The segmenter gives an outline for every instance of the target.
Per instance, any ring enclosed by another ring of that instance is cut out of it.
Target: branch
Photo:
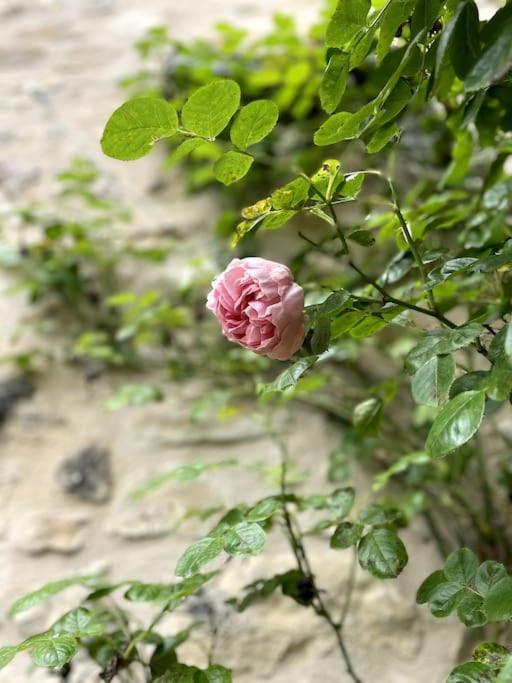
[[[350,601],[353,588],[353,578],[349,582],[348,591],[342,612],[342,618],[336,623],[324,602],[320,591],[316,584],[314,575],[300,535],[300,530],[296,533],[293,526],[293,521],[286,502],[286,475],[288,455],[286,446],[278,436],[274,436],[281,454],[281,491],[283,515],[287,532],[292,550],[296,560],[299,571],[309,580],[314,596],[312,604],[314,610],[317,615],[324,619],[334,633],[348,674],[355,683],[363,683],[355,671],[342,634],[343,625],[350,605]]]

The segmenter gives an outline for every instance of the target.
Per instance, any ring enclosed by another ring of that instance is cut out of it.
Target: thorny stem
[[[347,593],[340,620],[336,622],[324,602],[321,593],[316,584],[314,575],[300,535],[300,531],[296,532],[294,528],[293,521],[286,502],[287,488],[286,490],[287,448],[279,437],[274,435],[281,454],[281,487],[282,507],[284,520],[291,547],[299,570],[309,581],[314,594],[313,608],[316,614],[325,620],[335,635],[348,674],[355,683],[363,683],[354,670],[342,633],[344,622],[350,606],[351,595],[353,590],[355,566],[351,571]]]
[[[349,263],[350,267],[358,273],[366,282],[374,287],[382,296],[385,301],[401,306],[405,307],[428,316],[433,317],[437,319],[449,328],[454,329],[458,328],[458,326],[436,310],[428,309],[397,298],[391,295],[380,285],[375,281],[368,277],[354,262],[350,261]]]

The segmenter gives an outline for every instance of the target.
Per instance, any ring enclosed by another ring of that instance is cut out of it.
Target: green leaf
[[[308,181],[305,178],[299,177],[289,183],[273,192],[270,198],[273,208],[277,210],[284,209],[294,209],[301,205],[307,200],[310,188]]]
[[[408,372],[412,374],[434,356],[448,353],[452,351],[470,344],[477,336],[483,332],[482,326],[478,324],[472,324],[456,329],[457,330],[438,329],[425,333],[421,340],[408,354],[405,361],[405,365]]]
[[[478,259],[471,257],[461,257],[443,262],[441,266],[430,271],[427,278],[427,284],[429,288],[431,288],[440,283],[458,274],[463,273],[468,270],[473,266],[478,263]]]
[[[358,433],[365,435],[377,435],[379,430],[382,414],[383,403],[381,399],[377,397],[371,397],[360,403],[354,408],[353,417],[353,423]]]
[[[169,471],[161,473],[150,479],[132,493],[132,499],[137,500],[157,488],[170,481],[175,481],[179,483],[183,483],[193,481],[205,473],[221,468],[238,466],[240,462],[233,459],[229,459],[216,462],[206,463],[198,462],[187,465],[180,466]]]
[[[370,0],[338,0],[336,8],[327,26],[326,33],[326,46],[341,49],[347,46],[360,30],[366,27],[366,20],[371,4]]]
[[[466,662],[452,670],[447,679],[446,683],[492,683],[494,678],[491,670],[487,665],[480,662]]]
[[[433,423],[426,441],[426,449],[432,457],[442,457],[464,444],[475,434],[481,423],[485,406],[485,393],[481,391],[470,391],[459,394],[448,402],[439,412]]]
[[[402,456],[386,470],[378,474],[374,477],[373,490],[378,491],[385,487],[392,476],[403,473],[411,467],[415,465],[422,465],[430,463],[430,457],[423,451],[416,451]]]
[[[298,582],[302,576],[299,570],[294,569],[282,574],[275,575],[269,579],[260,579],[250,584],[244,588],[247,592],[243,599],[238,602],[234,599],[238,611],[242,612],[254,603],[267,598],[273,594],[278,587],[282,587],[290,582]]]
[[[364,529],[364,525],[359,523],[343,522],[337,526],[330,541],[330,547],[334,549],[344,549],[354,545],[358,542]]]
[[[366,146],[366,151],[370,154],[380,152],[387,144],[393,140],[397,140],[400,136],[400,130],[397,125],[398,124],[392,122],[378,129],[372,136]]]
[[[356,69],[358,67],[363,63],[370,52],[378,27],[378,22],[377,19],[361,32],[349,50],[350,54],[350,70]]]
[[[464,84],[466,92],[473,92],[490,86],[495,78],[499,77],[506,68],[512,58],[512,42],[510,38],[512,30],[512,6],[509,2],[495,14],[485,27],[482,33],[484,44],[483,50],[465,77]]]
[[[375,104],[372,102],[363,106],[357,113],[343,112],[338,112],[327,119],[314,134],[314,143],[319,146],[325,146],[338,143],[342,141],[356,138],[360,136],[368,126],[375,112]]]
[[[447,62],[451,62],[458,77],[463,79],[471,65],[475,60],[479,51],[479,22],[478,9],[473,0],[466,0],[457,7],[455,14],[442,33],[436,55],[435,76],[437,80],[441,71]]]
[[[508,363],[512,361],[512,323],[510,322],[498,331],[498,332],[492,339],[489,349],[489,358],[493,363],[501,359],[505,359]]]
[[[416,597],[416,602],[419,604],[424,604],[428,602],[435,589],[441,584],[446,583],[446,578],[444,572],[441,570],[436,570],[425,579],[417,590]]]
[[[448,581],[464,585],[469,585],[475,577],[478,567],[478,561],[474,553],[469,548],[461,548],[451,553],[447,558],[444,565],[444,573]]]
[[[331,325],[331,335],[332,339],[335,339],[353,328],[357,324],[365,319],[367,315],[364,311],[356,310],[348,310],[342,311],[342,315],[334,320]]]
[[[174,587],[172,584],[152,583],[145,583],[136,581],[132,584],[125,594],[125,599],[135,602],[152,602],[163,606],[171,600],[172,600],[174,593]]]
[[[479,644],[473,651],[473,659],[483,663],[491,667],[496,674],[504,665],[509,655],[509,649],[492,641]]]
[[[411,387],[413,397],[416,403],[431,406],[437,406],[446,401],[454,377],[455,369],[455,361],[451,355],[435,356],[417,370],[412,380]]]
[[[74,577],[46,584],[37,590],[30,593],[20,598],[12,604],[9,610],[10,616],[14,616],[33,607],[42,601],[46,600],[54,595],[59,593],[69,587],[78,585],[91,586],[98,580],[97,574]]]
[[[241,522],[228,530],[224,538],[224,549],[229,555],[246,557],[252,555],[256,555],[262,551],[266,542],[266,533],[258,523]]]
[[[333,51],[330,57],[320,85],[319,93],[322,108],[329,114],[333,113],[337,107],[345,91],[349,72],[349,55],[340,51]]]
[[[204,672],[209,683],[232,683],[232,676],[231,671],[224,667],[219,665],[214,665],[207,668]]]
[[[337,520],[341,520],[349,514],[354,504],[355,498],[355,489],[351,486],[342,488],[336,490],[326,498],[326,504],[328,508]]]
[[[503,356],[496,360],[487,378],[485,385],[485,389],[488,396],[495,401],[506,401],[512,392],[512,364]]]
[[[356,339],[360,339],[372,336],[378,332],[389,324],[389,320],[385,318],[382,314],[372,314],[365,315],[363,319],[357,322],[349,331],[350,336]],[[350,235],[351,239],[353,239],[355,235]]]
[[[278,229],[288,222],[292,218],[296,215],[297,212],[293,210],[281,210],[277,211],[273,211],[265,217],[261,223],[261,230],[273,230]]]
[[[252,166],[254,159],[252,156],[231,150],[221,156],[215,163],[213,169],[215,178],[225,185],[230,185],[244,177]]]
[[[318,315],[330,317],[342,310],[346,303],[350,300],[351,296],[350,292],[343,290],[338,290],[329,295],[322,303],[318,305]]]
[[[125,594],[125,599],[135,602],[152,602],[162,606],[166,606],[169,611],[175,609],[179,604],[183,600],[197,591],[207,582],[216,576],[216,572],[211,572],[207,574],[195,574],[177,583],[151,583],[133,582],[129,589]]]
[[[122,160],[134,160],[147,154],[151,149],[156,141],[173,136],[178,131],[178,118],[175,108],[163,99],[151,97],[142,97],[127,101],[117,109],[113,113],[106,124],[101,141],[102,150],[108,156]]]
[[[94,614],[90,610],[80,607],[70,611],[62,617],[52,626],[51,631],[58,633],[67,633],[77,638],[85,638],[97,636],[102,634],[104,630],[104,624],[97,620]]]
[[[180,663],[174,663],[164,675],[154,680],[154,683],[209,683],[206,673],[194,666],[190,666]]]
[[[486,390],[490,373],[486,371],[475,371],[459,376],[453,383],[450,389],[450,399],[461,393],[476,390]]]
[[[403,522],[403,513],[398,507],[383,503],[373,503],[366,506],[359,512],[358,519],[362,524],[375,526],[399,524]]]
[[[460,620],[466,627],[471,628],[480,627],[487,623],[487,616],[484,607],[484,599],[480,596],[473,593],[467,593],[458,604],[457,609],[457,614]]]
[[[31,638],[26,642],[29,647],[32,660],[36,665],[51,668],[61,668],[70,661],[79,650],[79,644],[74,636],[67,634],[56,634],[48,632]]]
[[[236,117],[232,125],[230,132],[230,137],[233,144],[240,149],[244,150],[260,141],[264,138],[272,131],[276,124],[279,116],[279,110],[276,104],[269,100],[256,100],[242,108]]]
[[[147,384],[123,384],[108,401],[106,405],[107,410],[111,411],[115,411],[127,406],[140,406],[152,403],[163,401],[165,397],[161,390],[157,387]]]
[[[272,392],[280,392],[290,387],[295,386],[300,377],[317,362],[318,356],[315,355],[302,358],[286,369],[272,382],[263,386],[260,392],[263,396]]]
[[[394,578],[399,575],[406,565],[408,561],[407,551],[402,541],[394,532],[384,528],[379,528],[371,531],[365,536],[361,540],[358,547],[358,556],[360,565],[371,574],[375,577],[385,579],[390,578]]]
[[[275,497],[270,497],[260,501],[248,511],[246,518],[250,522],[255,522],[264,521],[272,517],[277,510],[281,509],[281,503],[279,499]]]
[[[442,2],[439,0],[418,0],[415,6],[411,21],[411,37],[415,37],[424,30],[429,31],[439,14]]]
[[[507,571],[503,564],[490,560],[489,560],[482,563],[478,569],[475,578],[475,585],[476,589],[482,596],[486,597],[489,592],[494,585],[507,576]]]
[[[15,646],[8,646],[0,648],[0,670],[9,664],[14,658],[18,652],[18,648]]]
[[[364,182],[366,175],[362,172],[358,172],[354,173],[344,174],[343,183],[336,188],[336,195],[340,195],[343,197],[348,197],[355,199],[358,195]]]
[[[509,655],[505,661],[502,669],[496,679],[494,683],[510,683],[512,680],[512,655]]]
[[[314,354],[318,355],[324,352],[328,348],[331,335],[330,326],[330,320],[326,317],[318,317],[311,339],[311,349]]]
[[[201,567],[215,558],[223,551],[223,542],[221,537],[212,537],[208,536],[191,545],[183,554],[178,561],[175,572],[177,576],[184,577],[188,577],[198,572]]]
[[[243,208],[241,212],[242,217],[247,220],[253,220],[257,218],[264,216],[269,213],[272,209],[272,204],[269,198],[265,198],[260,200],[254,204]]]
[[[400,26],[411,16],[416,0],[391,0],[383,12],[377,47],[377,60],[381,62],[388,52],[397,31]]]
[[[183,107],[181,114],[184,127],[189,131],[199,136],[212,140],[223,131],[239,107],[240,99],[240,88],[235,81],[227,79],[220,79],[212,82],[196,90],[189,98]]]
[[[445,617],[452,613],[464,595],[464,592],[459,583],[445,581],[440,583],[431,590],[428,599],[428,604],[432,614],[437,617]]]
[[[441,180],[441,185],[446,186],[453,185],[461,181],[467,174],[475,144],[474,138],[469,130],[464,129],[457,131],[455,142],[452,149],[452,161]]]
[[[379,112],[375,119],[375,125],[381,126],[390,122],[395,119],[411,100],[413,98],[414,92],[409,82],[406,78],[399,78],[396,83],[380,106]]]
[[[485,597],[485,607],[489,621],[507,621],[512,619],[512,577],[506,576],[492,586]]]

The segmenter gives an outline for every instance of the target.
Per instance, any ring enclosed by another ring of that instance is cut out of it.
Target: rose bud
[[[242,259],[233,259],[224,272],[215,278],[207,302],[207,307],[214,313],[221,325],[223,334],[231,341],[262,355],[266,355],[273,359],[286,360],[292,357],[301,346],[304,338],[304,293],[302,288],[294,282],[291,270],[282,264],[258,257],[250,257]]]

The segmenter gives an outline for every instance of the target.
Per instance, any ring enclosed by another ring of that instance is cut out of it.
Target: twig
[[[283,515],[287,532],[292,550],[300,573],[308,579],[314,595],[312,606],[316,614],[324,619],[334,633],[348,674],[355,683],[363,683],[355,671],[343,637],[342,631],[346,615],[350,605],[350,595],[353,588],[352,584],[349,585],[349,594],[346,599],[340,621],[336,623],[324,602],[321,593],[316,584],[310,563],[300,536],[300,529],[297,534],[294,529],[293,521],[286,502],[286,474],[288,457],[286,446],[278,436],[274,435],[281,454],[281,492]]]
[[[422,282],[427,293],[428,300],[433,311],[437,311],[437,307],[432,289],[428,287],[424,265],[420,254],[417,248],[411,233],[401,210],[396,191],[392,180],[388,177],[386,177],[387,182],[391,192],[393,203],[394,211],[399,221],[404,236],[418,268]]]
[[[436,310],[428,309],[397,298],[391,295],[379,284],[364,273],[353,261],[349,261],[349,265],[353,269],[369,284],[379,291],[385,301],[398,305],[435,318],[451,329],[457,329],[458,326]]]

